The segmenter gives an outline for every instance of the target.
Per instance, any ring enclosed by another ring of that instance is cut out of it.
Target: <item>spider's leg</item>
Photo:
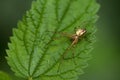
[[[74,35],[70,34],[69,34],[65,32],[59,32],[59,34],[63,37],[73,38],[71,37]]]

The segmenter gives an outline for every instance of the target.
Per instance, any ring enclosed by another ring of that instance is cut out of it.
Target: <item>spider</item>
[[[60,59],[60,63],[62,62],[63,58],[66,59],[64,57],[68,50],[72,48],[74,45],[78,43],[79,39],[81,39],[82,36],[86,33],[86,29],[85,29],[80,28],[76,30],[75,34],[70,35],[65,33],[62,33],[62,35],[69,37],[71,40],[72,38],[72,43],[71,44],[61,56],[62,56]],[[59,72],[60,68],[60,64],[59,63],[58,70],[57,72]],[[75,62],[74,62],[75,64],[77,63]],[[74,58],[74,53],[73,56]]]
[[[67,51],[73,47],[74,45],[78,43],[79,39],[81,39],[82,36],[86,33],[86,29],[82,29],[80,28],[76,30],[75,34],[69,35],[65,33],[61,33],[63,34],[71,39],[72,41],[71,45],[66,49],[65,53],[63,53],[63,57],[64,59],[64,55],[68,52]],[[74,54],[73,55],[74,57]]]
[[[75,34],[74,34],[71,36],[69,37],[73,40],[71,46],[69,47],[71,47],[76,44],[78,43],[78,41],[81,37],[82,36],[86,33],[86,30],[84,29],[77,29]]]

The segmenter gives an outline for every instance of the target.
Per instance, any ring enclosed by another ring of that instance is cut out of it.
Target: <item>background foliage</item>
[[[93,53],[93,58],[91,62],[90,61],[91,67],[87,68],[85,72],[86,74],[80,76],[80,80],[102,80],[118,80],[120,79],[118,75],[119,75],[120,71],[119,66],[120,68],[119,60],[120,62],[119,47],[119,37],[118,37],[120,33],[119,34],[119,29],[118,25],[120,24],[119,21],[120,21],[119,14],[119,1],[117,0],[105,0],[103,1],[99,0],[100,4],[101,3],[100,18],[98,24],[99,28],[98,26],[98,41],[95,46],[96,46],[96,49],[94,49]],[[13,0],[7,1],[9,0],[3,0],[5,1],[0,1],[0,37],[1,37],[0,42],[0,70],[11,73],[11,72],[7,64],[6,65],[6,61],[3,56],[5,56],[5,50],[7,47],[7,43],[9,39],[9,37],[12,33],[12,26],[16,26],[17,21],[19,20],[28,8],[30,8],[31,0],[27,1],[23,0]]]

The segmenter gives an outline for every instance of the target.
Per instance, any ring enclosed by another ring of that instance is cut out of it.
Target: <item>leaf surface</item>
[[[92,45],[95,41],[94,32],[95,34],[96,29],[94,25],[98,17],[97,18],[96,12],[98,11],[99,7],[95,0],[38,0],[34,2],[33,1],[31,9],[26,13],[21,22],[20,20],[18,23],[18,27],[15,29],[13,29],[13,35],[10,40],[12,41],[8,44],[9,48],[7,51],[7,57],[8,63],[13,71],[14,71],[16,75],[25,79],[32,80],[77,80],[79,75],[83,73],[83,68],[87,67],[87,63],[86,61],[90,58],[90,54],[89,53],[92,49]],[[75,33],[74,29],[77,27],[81,28],[85,28],[90,35],[85,34],[86,38],[82,38],[74,47],[68,50],[67,49],[71,44],[72,43],[68,37],[64,37],[66,36],[60,34],[63,33],[74,34]],[[65,53],[65,58],[62,58]],[[73,55],[74,53],[74,57],[73,59]]]

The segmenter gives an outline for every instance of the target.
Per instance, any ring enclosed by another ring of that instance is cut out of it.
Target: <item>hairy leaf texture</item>
[[[77,80],[79,75],[83,73],[83,68],[87,67],[87,62],[85,61],[89,60],[90,56],[89,52],[93,49],[92,45],[95,40],[94,34],[96,30],[94,26],[95,23],[98,17],[97,18],[96,12],[98,11],[99,7],[99,6],[96,2],[96,0],[38,0],[34,2],[33,2],[30,10],[26,12],[26,14],[21,21],[18,22],[17,28],[13,29],[13,36],[9,39],[12,41],[8,44],[9,48],[7,51],[7,59],[8,63],[17,76],[21,77],[28,80]],[[87,32],[85,36],[74,46],[71,49],[67,50],[67,48],[72,44],[71,40],[64,34],[60,34],[63,33],[74,34],[75,32],[75,28],[85,28]],[[74,53],[74,58],[73,56]]]

